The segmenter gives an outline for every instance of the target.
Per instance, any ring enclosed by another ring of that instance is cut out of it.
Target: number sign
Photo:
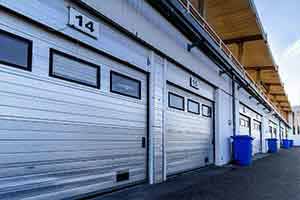
[[[80,31],[89,35],[97,39],[99,34],[99,26],[98,22],[95,21],[79,12],[73,8],[70,8],[69,11],[69,25]]]
[[[199,89],[200,85],[199,81],[194,77],[192,75],[190,78],[190,86],[196,89]]]

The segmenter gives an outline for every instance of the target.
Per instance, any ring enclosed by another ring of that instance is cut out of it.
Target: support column
[[[152,52],[150,60],[150,66],[149,64],[150,69],[149,96],[149,141],[149,174],[150,184],[159,183],[165,180],[164,175],[164,158],[165,160],[164,151],[164,139],[163,135],[164,131],[164,115],[163,110],[165,102],[164,88],[164,65],[165,67],[164,59],[160,57]]]
[[[215,95],[216,99],[215,104],[215,163],[217,166],[221,166],[230,162],[231,158],[231,151],[230,138],[233,134],[233,127],[232,100],[232,96],[229,94],[220,89],[216,89]]]
[[[268,149],[267,147],[267,143],[266,139],[269,138],[270,138],[269,127],[269,122],[270,114],[266,114],[264,113],[262,117],[262,122],[261,126],[262,124],[261,130],[262,128],[262,151],[263,153],[267,153]]]

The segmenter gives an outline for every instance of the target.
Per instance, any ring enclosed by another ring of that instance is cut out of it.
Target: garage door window
[[[202,115],[206,117],[211,117],[212,113],[211,111],[211,107],[210,107],[206,105],[202,105]]]
[[[254,123],[254,129],[256,130],[260,130],[260,124],[258,123]]]
[[[50,76],[61,79],[80,84],[96,88],[100,88],[100,67],[96,65],[67,54],[51,49],[50,52]]]
[[[273,128],[273,132],[275,137],[277,137],[277,129],[275,128]]]
[[[111,78],[110,89],[112,93],[116,93],[122,95],[139,99],[141,99],[141,81],[137,80],[122,74],[115,72],[111,71]]]
[[[200,104],[198,102],[188,99],[188,112],[196,114],[200,114]]]
[[[4,64],[10,66],[19,68],[25,70],[31,71],[32,49],[32,42],[28,40],[12,34],[1,30],[0,33],[0,64]]]
[[[250,121],[246,119],[240,118],[240,127],[242,127],[249,128],[250,126]],[[256,129],[255,126],[254,124],[254,129]]]
[[[172,108],[180,110],[184,110],[184,97],[181,96],[173,93],[169,92],[168,97],[169,107]]]

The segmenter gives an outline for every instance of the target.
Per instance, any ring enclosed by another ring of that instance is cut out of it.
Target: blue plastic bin
[[[294,145],[294,141],[292,140],[290,140],[290,147],[293,147]]]
[[[290,143],[288,139],[283,139],[282,142],[282,148],[287,149],[291,148],[290,147]]]
[[[278,152],[277,139],[275,138],[268,138],[270,139],[266,139],[268,143],[268,152],[270,153],[274,153]]]
[[[233,155],[233,160],[235,164],[242,166],[247,166],[251,164],[252,162],[252,142],[253,138],[249,136],[245,135],[236,135],[238,136],[234,136],[230,137],[233,139],[232,145]]]

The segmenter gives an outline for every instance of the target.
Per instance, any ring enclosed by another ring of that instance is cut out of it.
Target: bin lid
[[[277,141],[279,139],[273,138],[266,138],[266,140],[270,140]]]
[[[242,139],[253,140],[254,138],[248,135],[234,135],[236,136],[231,136],[231,138],[236,139]]]

